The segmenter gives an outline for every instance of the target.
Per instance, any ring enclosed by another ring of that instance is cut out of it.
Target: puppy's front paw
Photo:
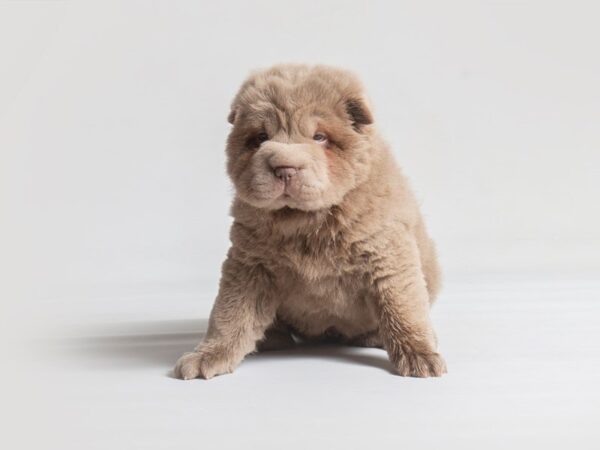
[[[431,352],[420,352],[413,349],[405,347],[402,352],[397,355],[392,361],[399,375],[403,376],[418,377],[438,377],[447,373],[446,364],[443,358],[439,353]]]
[[[228,359],[224,353],[214,349],[209,350],[201,347],[197,351],[186,353],[180,357],[175,366],[174,371],[174,375],[178,378],[188,380],[200,377],[200,378],[209,379],[217,375],[233,372],[233,365]]]

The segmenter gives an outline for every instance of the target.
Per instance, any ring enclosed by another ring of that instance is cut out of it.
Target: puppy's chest
[[[319,335],[331,328],[348,337],[366,332],[373,328],[375,322],[373,309],[368,300],[367,264],[360,246],[349,246],[334,242],[304,246],[301,241],[296,245],[284,248],[274,273],[282,301],[279,313],[284,320],[306,335]]]
[[[309,281],[289,275],[279,278],[280,284],[280,289],[279,293],[281,302],[278,309],[278,316],[282,322],[289,325],[302,336],[314,337],[324,335],[329,331],[349,338],[369,332],[377,328],[376,313],[373,302],[369,301],[369,296],[361,280],[350,276],[332,277],[324,277],[316,281]]]
[[[367,268],[365,258],[351,246],[334,242],[323,241],[314,243],[301,241],[279,248],[280,253],[277,264],[292,272],[300,279],[310,282],[327,279],[340,280],[349,276],[360,277]]]

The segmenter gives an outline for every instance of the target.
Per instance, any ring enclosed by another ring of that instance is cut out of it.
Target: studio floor
[[[172,378],[169,371],[180,354],[193,348],[205,328],[211,300],[193,292],[176,294],[158,293],[108,297],[94,303],[99,309],[72,317],[73,327],[64,327],[44,344],[47,369],[42,384],[52,408],[45,422],[61,448],[112,449],[162,449],[185,448],[228,449],[330,449],[403,448],[411,450],[441,448],[480,449],[600,449],[600,282],[544,280],[537,282],[448,283],[433,310],[433,318],[450,373],[439,379],[417,379],[394,376],[383,350],[325,346],[259,354],[248,357],[234,374],[205,380],[182,381]]]

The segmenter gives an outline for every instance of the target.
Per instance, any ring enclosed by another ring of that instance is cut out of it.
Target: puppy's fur
[[[445,362],[436,350],[437,342],[429,317],[429,309],[438,291],[440,275],[433,244],[427,233],[415,200],[388,147],[374,128],[372,115],[360,82],[348,72],[325,66],[282,65],[253,74],[242,86],[233,102],[229,120],[233,125],[227,144],[228,172],[236,190],[232,210],[231,247],[223,266],[219,293],[212,311],[206,336],[194,351],[181,356],[175,367],[176,376],[186,379],[211,377],[233,371],[246,355],[258,349],[273,349],[295,344],[292,335],[305,340],[332,340],[353,345],[384,347],[398,374],[417,377],[440,376],[445,372]]]

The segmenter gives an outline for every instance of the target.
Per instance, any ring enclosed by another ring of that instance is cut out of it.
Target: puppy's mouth
[[[277,185],[276,190],[279,194],[276,199],[284,202],[286,207],[294,209],[303,209],[320,197],[317,188],[305,183],[303,183],[299,180],[295,181],[285,181],[277,180]]]

